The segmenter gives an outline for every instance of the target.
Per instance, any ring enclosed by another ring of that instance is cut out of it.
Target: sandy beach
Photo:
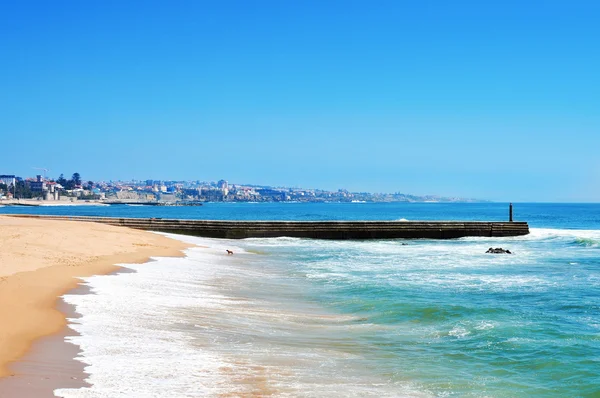
[[[154,256],[181,256],[186,244],[149,232],[92,223],[30,219],[0,216],[0,308],[0,396],[8,396],[1,381],[18,379],[23,368],[18,361],[27,355],[29,362],[41,360],[30,352],[32,345],[42,337],[66,333],[65,308],[59,308],[60,296],[78,285],[78,277],[111,273],[119,269],[117,263],[142,263]],[[39,373],[44,373],[44,366],[25,366],[29,371],[35,368]],[[24,391],[14,391],[19,396],[29,395]]]

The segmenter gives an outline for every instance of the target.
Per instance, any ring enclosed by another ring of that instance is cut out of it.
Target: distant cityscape
[[[232,184],[225,180],[215,182],[199,181],[149,180],[117,181],[84,181],[79,173],[75,173],[68,179],[61,174],[57,179],[47,178],[43,173],[33,177],[24,178],[14,175],[0,175],[0,200],[13,203],[23,200],[30,202],[34,200],[48,202],[97,202],[109,204],[198,205],[207,202],[480,202],[481,200],[431,195],[422,196],[397,192],[391,193],[350,192],[345,189],[334,191],[315,189],[264,186],[251,184]]]

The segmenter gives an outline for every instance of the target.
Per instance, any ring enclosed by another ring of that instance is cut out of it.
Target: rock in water
[[[513,253],[509,250],[508,249],[506,250],[502,248],[492,248],[490,247],[486,252],[486,253],[501,254],[511,254]]]

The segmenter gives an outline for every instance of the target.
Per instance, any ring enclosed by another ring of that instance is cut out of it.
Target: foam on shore
[[[60,389],[55,392],[59,397],[111,397],[121,394],[140,397],[241,395],[316,396],[332,396],[343,390],[352,396],[426,396],[412,388],[408,382],[391,382],[363,369],[361,349],[352,337],[360,335],[363,328],[355,318],[326,312],[321,306],[300,300],[304,293],[301,286],[296,286],[265,256],[246,252],[231,241],[181,237],[185,242],[205,246],[186,250],[187,258],[157,258],[145,265],[125,265],[137,272],[132,273],[84,278],[94,294],[85,296],[66,295],[64,300],[75,305],[82,317],[71,321],[71,326],[80,335],[67,338],[81,347],[82,353],[78,359],[85,363],[91,387],[76,389]],[[233,249],[235,255],[227,256],[225,249]]]
[[[594,363],[578,360],[597,349],[597,337],[598,248],[587,241],[600,237],[600,231],[544,230],[521,238],[466,238],[449,241],[420,240],[324,241],[292,238],[252,239],[237,241],[176,237],[187,243],[205,246],[187,250],[185,258],[159,258],[147,264],[129,266],[135,273],[85,278],[94,295],[64,297],[76,306],[82,317],[71,321],[79,335],[68,339],[82,348],[79,359],[87,365],[90,387],[56,390],[57,395],[67,398],[108,398],[119,394],[138,397],[187,396],[336,396],[371,396],[536,395],[567,390],[555,372],[577,381],[582,394],[594,390]],[[510,248],[514,255],[485,254],[489,246]],[[505,360],[517,355],[522,361]],[[226,248],[235,252],[228,257]]]

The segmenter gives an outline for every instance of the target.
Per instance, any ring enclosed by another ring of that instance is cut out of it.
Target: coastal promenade
[[[530,231],[527,222],[493,222],[471,221],[224,221],[146,218],[120,218],[72,216],[15,215],[17,217],[94,222],[137,229],[213,238],[241,239],[246,238],[289,237],[344,240],[353,239],[416,239],[420,238],[431,239],[449,239],[465,237],[503,237],[527,235]]]

